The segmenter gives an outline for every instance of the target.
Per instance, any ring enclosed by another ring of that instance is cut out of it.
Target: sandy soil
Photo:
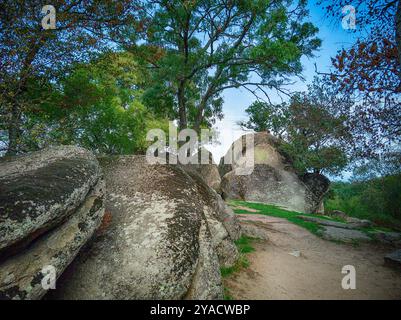
[[[324,240],[312,234],[308,231],[283,219],[254,214],[252,215],[239,215],[242,223],[251,223],[257,225],[267,233],[269,240],[254,243],[256,251],[248,255],[250,262],[250,267],[224,281],[234,299],[401,299],[401,271],[384,266],[383,256],[395,249],[381,245],[367,244],[361,244],[357,246],[339,244]],[[345,275],[341,273],[342,267],[346,265],[353,265],[356,270],[356,290],[344,290],[340,284]],[[297,257],[291,254],[295,251],[300,251],[301,255]]]

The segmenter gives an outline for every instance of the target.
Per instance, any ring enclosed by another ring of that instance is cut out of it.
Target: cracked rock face
[[[218,193],[220,193],[221,177],[219,171],[218,166],[214,163],[212,154],[204,148],[200,148],[196,156],[198,160],[198,164],[186,164],[181,166],[183,170],[190,174],[194,173],[202,177],[203,180],[207,185]],[[208,160],[207,164],[202,162],[202,155],[201,157],[202,151],[204,154],[204,158]]]
[[[225,199],[235,199],[259,202],[276,205],[292,211],[311,213],[321,210],[322,199],[329,186],[329,180],[321,175],[306,175],[303,177],[299,177],[295,170],[289,162],[278,150],[279,140],[267,132],[260,132],[253,134],[254,142],[254,146],[247,146],[244,141],[241,146],[241,140],[244,136],[235,141],[226,155],[220,162],[219,170],[225,175],[222,177],[221,188],[222,194]],[[250,174],[240,175],[235,171],[242,168],[247,168],[244,157],[240,157],[240,153],[247,154],[243,151],[249,151],[253,148],[254,162],[253,169]],[[238,159],[231,164],[225,164],[223,160],[228,159],[230,154],[234,155],[233,160]],[[233,147],[240,145],[238,148]]]
[[[195,172],[187,172],[196,183],[197,189],[203,203],[203,212],[212,237],[212,242],[218,256],[220,265],[224,267],[229,267],[235,263],[239,256],[238,251],[233,241],[238,240],[241,235],[241,228],[231,208],[226,205],[219,194],[213,189],[208,187],[208,186],[201,175]]]
[[[0,256],[11,250],[22,247],[69,217],[84,201],[88,193],[98,181],[100,176],[100,168],[96,159],[89,151],[81,148],[69,146],[63,146],[16,157],[0,160]]]
[[[60,299],[216,299],[224,297],[219,268],[220,267],[217,247],[223,240],[232,242],[230,232],[235,235],[235,228],[226,227],[219,219],[219,213],[215,212],[219,202],[210,203],[207,194],[201,196],[199,187],[219,196],[205,184],[200,187],[195,180],[177,165],[149,165],[144,156],[121,156],[100,159],[105,175],[107,190],[106,211],[111,217],[111,222],[107,229],[85,250],[81,253],[64,274],[57,289],[49,298]],[[220,223],[218,236],[206,215],[208,214]]]
[[[104,210],[103,198],[105,187],[97,160],[91,153],[81,148],[66,146],[48,149],[19,157],[2,159],[0,163],[0,235],[1,239],[0,276],[0,299],[39,299],[47,292],[42,284],[45,274],[43,270],[48,266],[52,266],[58,278],[77,254],[80,249],[91,237],[102,221]]]

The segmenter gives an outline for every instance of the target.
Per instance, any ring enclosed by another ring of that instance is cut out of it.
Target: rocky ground
[[[357,245],[340,243],[326,240],[314,235],[307,230],[289,222],[285,219],[256,214],[239,215],[241,223],[247,230],[251,226],[265,235],[268,240],[254,242],[255,251],[248,256],[250,263],[249,267],[226,280],[226,284],[232,297],[238,299],[401,299],[401,271],[386,265],[384,258],[389,252],[394,251],[393,247],[382,243],[372,242],[362,242]],[[344,265],[353,265],[356,270],[356,290],[344,290],[341,285],[344,276],[341,272]]]

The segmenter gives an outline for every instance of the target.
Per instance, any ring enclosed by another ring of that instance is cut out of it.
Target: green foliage
[[[244,87],[252,91],[280,88],[289,77],[298,75],[302,72],[301,57],[311,57],[321,42],[315,36],[318,30],[313,24],[303,21],[308,14],[304,0],[201,1],[138,1],[132,0],[110,1],[94,1],[56,0],[53,4],[57,9],[57,29],[44,31],[38,25],[42,3],[36,0],[27,7],[23,1],[4,7],[6,13],[0,16],[2,54],[0,58],[0,145],[9,155],[25,152],[55,143],[69,143],[81,145],[99,153],[120,154],[142,151],[145,146],[144,135],[149,126],[163,127],[166,119],[179,121],[180,128],[193,127],[198,130],[212,125],[216,119],[222,119],[223,90]],[[123,49],[127,51],[123,53],[107,53]],[[255,83],[255,73],[259,77]]]
[[[36,143],[35,139],[31,139],[30,134],[39,134],[35,131],[38,127],[42,133],[47,130],[44,123],[32,122],[32,118],[27,119],[27,112],[34,112],[53,99],[53,91],[48,89],[49,85],[58,85],[61,77],[71,70],[75,63],[86,62],[110,46],[109,38],[111,28],[113,34],[117,32],[119,26],[132,23],[137,10],[133,10],[136,0],[108,1],[86,0],[54,0],[51,4],[57,9],[56,30],[44,30],[41,25],[43,1],[35,0],[28,1],[2,1],[0,19],[0,133],[0,145],[3,150],[5,144],[8,156],[34,149]],[[31,131],[31,126],[35,126],[35,130]],[[34,97],[31,91],[36,91]]]
[[[336,89],[339,95],[347,97],[353,96],[354,104],[343,111],[349,114],[350,122],[355,140],[355,151],[361,158],[368,158],[380,156],[385,152],[392,152],[395,145],[400,145],[401,139],[401,123],[400,119],[401,109],[400,97],[401,73],[401,7],[399,1],[381,0],[356,0],[351,2],[347,0],[319,0],[326,10],[328,16],[335,19],[343,18],[342,8],[346,5],[352,4],[357,13],[353,41],[345,44],[332,59],[332,68],[328,79]]]
[[[235,244],[237,248],[239,253],[239,257],[238,259],[233,266],[229,267],[224,267],[220,268],[221,274],[223,278],[225,278],[233,274],[238,272],[242,269],[250,267],[249,266],[249,262],[247,258],[246,259],[246,254],[250,253],[255,251],[255,249],[252,245],[253,240],[254,241],[258,239],[250,237],[244,236],[240,236],[242,237],[235,241]]]
[[[401,175],[399,174],[358,182],[338,182],[331,185],[331,190],[325,200],[325,209],[328,213],[334,210],[340,210],[351,216],[363,219],[368,219],[380,225],[388,227],[394,227],[401,228]]]
[[[141,101],[142,92],[141,87],[146,77],[144,71],[140,68],[131,54],[127,53],[108,53],[90,63],[77,65],[74,70],[63,79],[58,90],[54,88],[53,101],[48,104],[43,104],[34,112],[27,112],[27,122],[31,124],[30,137],[35,140],[34,130],[42,130],[37,146],[56,143],[80,145],[100,154],[128,154],[144,152],[148,144],[146,137],[147,131],[152,128],[168,128],[168,121],[154,117]]]
[[[244,255],[240,255],[240,256],[233,266],[229,267],[221,267],[220,270],[222,277],[225,278],[244,269],[249,267],[249,261]]]
[[[224,287],[224,300],[234,300],[234,299],[231,294],[228,288],[226,287]]]
[[[137,42],[138,29],[133,27],[130,33],[134,41],[129,42],[130,36],[126,40],[126,48],[141,59],[141,63],[152,69],[151,84],[144,94],[148,107],[153,108],[156,113],[179,119],[180,127],[192,126],[198,129],[203,126],[210,127],[216,119],[222,118],[223,91],[230,88],[248,87],[258,90],[262,87],[269,88],[279,88],[288,76],[298,75],[302,70],[301,57],[310,56],[320,46],[320,40],[315,37],[318,29],[310,23],[303,21],[307,14],[304,1],[293,0],[267,1],[231,1],[227,2],[205,1],[149,1],[143,15],[148,22],[140,34],[142,42]],[[255,81],[255,73],[261,78]]]
[[[244,236],[241,237],[241,238],[235,241],[235,243],[240,253],[249,253],[255,251],[254,247],[252,247],[251,242],[256,239],[255,238]]]
[[[241,125],[248,128],[259,132],[268,130],[274,135],[281,138],[285,132],[285,129],[288,125],[290,117],[289,110],[287,104],[275,105],[259,101],[256,101],[248,107],[246,111],[249,116],[249,120]]]

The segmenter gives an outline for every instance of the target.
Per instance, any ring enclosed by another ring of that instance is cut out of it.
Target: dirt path
[[[239,215],[241,222],[255,224],[266,232],[269,238],[268,242],[256,242],[254,246],[256,251],[248,255],[250,263],[249,268],[227,279],[226,284],[233,298],[238,299],[401,299],[401,272],[384,266],[383,256],[391,251],[391,248],[370,244],[362,244],[358,246],[339,244],[324,240],[312,234],[308,231],[283,219],[254,214],[250,215]],[[342,290],[341,282],[344,276],[341,272],[343,265],[353,265],[356,270],[356,290]],[[291,254],[295,251],[300,251],[300,258]]]

